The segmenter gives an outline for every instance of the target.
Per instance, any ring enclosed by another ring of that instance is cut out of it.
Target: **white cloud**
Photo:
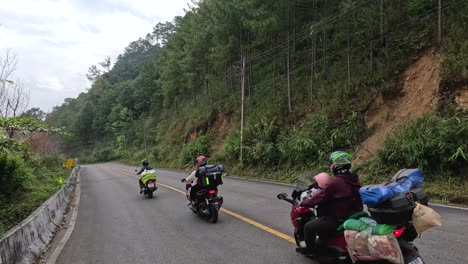
[[[45,110],[51,109],[55,105],[60,104],[66,97],[75,97],[81,92],[85,91],[89,85],[85,77],[88,67],[100,61],[110,55],[114,60],[130,42],[146,35],[156,23],[171,20],[178,15],[183,15],[183,8],[187,7],[187,0],[26,0],[4,1],[0,6],[0,35],[2,39],[0,43],[0,49],[11,48],[20,58],[16,78],[24,79],[26,87],[31,89],[30,107],[40,107]]]
[[[46,77],[46,78],[40,81],[38,87],[44,89],[56,92],[57,91],[62,91],[64,88],[63,84],[55,77]]]

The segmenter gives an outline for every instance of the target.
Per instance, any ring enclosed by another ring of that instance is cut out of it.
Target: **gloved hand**
[[[294,199],[295,199],[299,198],[302,192],[303,191],[300,191],[294,190],[292,193],[291,197]]]
[[[180,180],[182,181],[180,182],[186,182],[186,179],[184,178]]]

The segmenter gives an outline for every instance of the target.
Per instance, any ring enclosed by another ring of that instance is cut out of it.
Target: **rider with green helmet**
[[[305,241],[307,247],[298,249],[306,253],[312,254],[315,247],[315,240],[317,232],[321,239],[334,234],[341,223],[353,214],[362,211],[363,207],[359,192],[360,184],[358,176],[350,171],[351,167],[351,155],[343,151],[335,151],[329,155],[329,166],[335,177],[330,183],[317,194],[310,199],[301,203],[301,206],[313,208],[317,205],[318,218],[307,223],[304,228]]]

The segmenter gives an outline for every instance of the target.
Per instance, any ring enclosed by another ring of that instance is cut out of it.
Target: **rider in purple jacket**
[[[335,151],[330,156],[330,169],[336,177],[328,185],[312,198],[301,203],[301,206],[312,208],[317,206],[318,218],[305,224],[304,232],[307,248],[303,249],[304,253],[313,253],[315,248],[315,240],[317,232],[321,238],[332,235],[341,224],[345,220],[354,213],[362,211],[363,207],[359,192],[361,186],[357,175],[349,171],[351,167],[351,155],[342,151]]]

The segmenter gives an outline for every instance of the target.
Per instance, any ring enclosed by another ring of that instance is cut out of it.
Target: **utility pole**
[[[240,140],[240,162],[243,163],[243,139],[244,121],[244,108],[245,88],[245,68],[246,64],[245,57],[245,52],[242,52],[242,63],[241,82],[241,121]]]

